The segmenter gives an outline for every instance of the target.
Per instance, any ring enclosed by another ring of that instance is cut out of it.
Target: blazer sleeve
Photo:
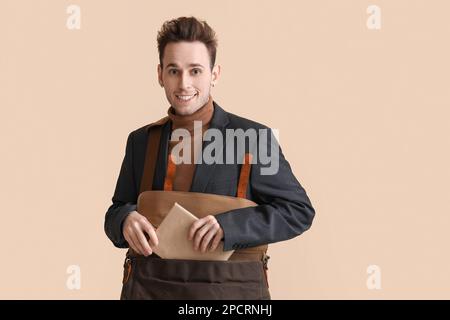
[[[125,153],[116,185],[114,194],[112,198],[112,204],[108,209],[105,216],[104,227],[105,233],[115,246],[119,248],[127,248],[129,246],[123,235],[122,230],[123,222],[130,212],[135,211],[137,207],[137,193],[134,174],[133,161],[133,132],[128,135]]]
[[[273,175],[262,175],[260,169],[264,167],[258,159],[258,163],[252,164],[249,184],[251,199],[256,202],[258,206],[233,210],[222,213],[215,216],[224,231],[224,251],[235,249],[239,249],[272,243],[290,239],[301,234],[310,228],[315,215],[315,211],[304,189],[293,174],[290,166],[277,142],[276,143],[279,153],[279,168],[277,173]],[[268,139],[268,150],[270,150],[270,139]]]

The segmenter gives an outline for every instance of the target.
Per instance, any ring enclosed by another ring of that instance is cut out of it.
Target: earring
[[[214,81],[212,84],[211,82],[212,87],[216,86],[215,85]]]

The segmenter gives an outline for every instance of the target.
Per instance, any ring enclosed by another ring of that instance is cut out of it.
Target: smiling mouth
[[[194,93],[196,94],[188,95],[175,95],[178,100],[183,102],[187,102],[190,101],[195,98],[198,94],[199,93]]]

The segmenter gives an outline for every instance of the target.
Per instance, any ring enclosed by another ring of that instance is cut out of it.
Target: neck
[[[213,100],[211,96],[209,96],[209,100],[200,108],[193,113],[189,115],[179,115],[175,113],[175,109],[171,106],[168,110],[168,115],[172,122],[172,129],[183,128],[188,129],[186,130],[192,131],[194,127],[194,121],[201,121],[203,126],[207,125],[210,121],[212,117],[214,109],[213,104]]]

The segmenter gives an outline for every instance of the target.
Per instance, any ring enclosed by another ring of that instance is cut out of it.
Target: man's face
[[[211,86],[217,82],[220,71],[220,66],[214,66],[213,70],[210,69],[210,58],[207,48],[204,43],[198,41],[192,42],[172,42],[167,44],[164,51],[163,60],[163,66],[158,65],[158,80],[160,85],[164,87],[167,99],[178,115],[190,115],[196,111],[208,102]]]

